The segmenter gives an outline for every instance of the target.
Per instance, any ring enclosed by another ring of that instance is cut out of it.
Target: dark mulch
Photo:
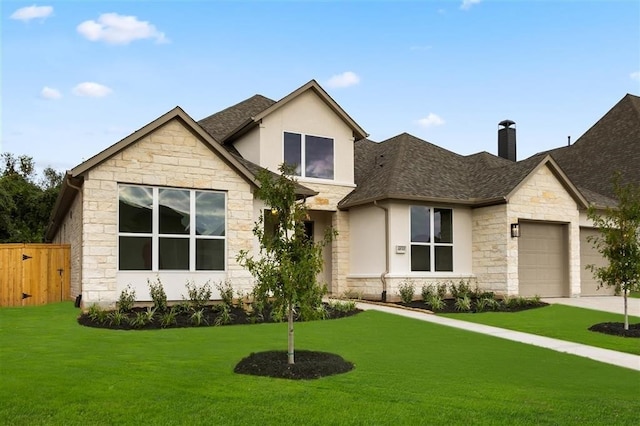
[[[212,305],[202,308],[202,317],[200,323],[196,322],[193,316],[194,310],[181,310],[175,314],[175,321],[169,324],[163,324],[163,313],[156,312],[152,320],[142,325],[131,324],[136,315],[147,312],[146,308],[137,307],[125,313],[126,319],[117,324],[112,318],[113,312],[105,312],[105,318],[101,320],[93,320],[88,312],[80,314],[77,320],[79,324],[84,326],[117,330],[148,330],[168,328],[201,327],[223,325],[235,325],[278,322],[271,317],[271,311],[268,307],[259,313],[253,312],[248,312],[241,308],[235,306],[230,308],[228,321],[221,321],[222,310],[220,305]],[[338,319],[358,314],[361,310],[355,309],[347,311],[336,309],[331,304],[325,304],[326,315],[325,319]],[[303,321],[300,317],[295,321]]]
[[[455,303],[455,299],[444,299],[444,305],[442,309],[435,310],[428,304],[423,301],[419,300],[412,301],[411,303],[398,302],[393,304],[400,306],[431,311],[435,313],[478,313],[476,299],[472,299],[471,310],[469,311],[461,311],[456,308]],[[487,309],[481,312],[495,311],[498,312],[518,312],[520,311],[548,306],[548,304],[544,302],[531,299],[517,303],[512,303],[507,306],[501,303],[496,309]]]
[[[338,355],[330,353],[302,350],[296,350],[294,354],[295,364],[288,364],[287,351],[270,351],[257,353],[253,353],[239,362],[234,369],[235,373],[242,374],[299,380],[304,379],[314,379],[349,372],[354,368],[354,364],[345,360]]]
[[[640,323],[634,324],[629,324],[629,329],[627,330],[624,329],[624,323],[620,322],[608,322],[596,324],[590,327],[589,330],[592,331],[618,336],[634,338],[640,338]]]

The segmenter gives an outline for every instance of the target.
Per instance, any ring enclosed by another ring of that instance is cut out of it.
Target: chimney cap
[[[502,121],[498,124],[501,126],[503,126],[507,128],[511,126],[517,124],[514,121],[507,119]]]

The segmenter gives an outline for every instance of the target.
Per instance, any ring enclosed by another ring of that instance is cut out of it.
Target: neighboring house
[[[595,285],[582,270],[594,254],[582,239],[590,231],[585,209],[590,204],[615,205],[609,186],[597,186],[610,180],[612,170],[620,169],[638,183],[640,99],[629,94],[573,145],[516,162],[515,130],[507,120],[499,131],[499,157],[485,152],[467,156],[458,155],[405,133],[378,144],[367,139],[367,133],[313,80],[277,102],[257,95],[197,122],[177,107],[68,172],[47,232],[47,240],[72,244],[72,295],[82,294],[84,305],[95,303],[112,305],[127,285],[134,287],[139,300],[149,300],[147,280],[160,279],[170,300],[182,300],[187,280],[199,285],[229,280],[236,290],[249,292],[254,280],[235,260],[240,250],[258,250],[252,230],[265,205],[253,195],[259,184],[255,176],[262,167],[274,172],[282,162],[298,165],[298,193],[310,209],[307,231],[318,239],[331,226],[340,234],[324,251],[325,267],[320,277],[332,293],[338,295],[350,289],[371,298],[396,297],[399,283],[409,278],[418,284],[472,278],[480,287],[511,295],[574,296],[594,293]],[[617,152],[615,162],[603,160],[599,148]],[[520,237],[511,237],[517,224]]]

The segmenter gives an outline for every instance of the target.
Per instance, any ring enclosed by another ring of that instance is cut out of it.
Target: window
[[[221,192],[122,185],[119,189],[119,270],[146,270],[150,271],[169,270],[191,271],[200,270],[225,270],[226,196]]]
[[[326,179],[334,179],[334,140],[329,138],[285,132],[284,135],[284,162],[295,167],[294,173],[296,176]]]
[[[433,208],[421,206],[411,206],[411,271],[453,271],[453,245],[452,222],[452,209]]]

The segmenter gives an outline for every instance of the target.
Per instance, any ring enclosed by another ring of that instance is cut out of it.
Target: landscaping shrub
[[[165,312],[167,309],[167,297],[162,284],[159,277],[157,277],[155,282],[150,281],[152,280],[147,279],[147,283],[149,288],[150,295],[152,299],[155,309],[159,312]]]
[[[411,280],[407,280],[399,283],[399,294],[402,302],[408,304],[412,302],[414,296],[415,290],[415,286]]]
[[[122,312],[127,312],[131,311],[135,303],[136,299],[135,290],[132,289],[130,283],[120,294],[117,305],[119,310]]]

